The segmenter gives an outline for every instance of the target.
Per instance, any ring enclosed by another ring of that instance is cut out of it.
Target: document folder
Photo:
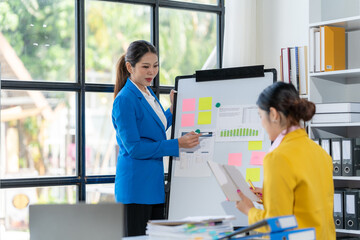
[[[344,206],[343,202],[344,196],[344,191],[342,190],[335,190],[334,193],[334,217],[335,227],[338,229],[344,229]]]
[[[326,138],[321,138],[320,141],[320,143],[323,149],[330,155],[331,155],[331,143],[330,145],[331,140]]]
[[[359,176],[360,174],[360,138],[353,138],[351,139],[342,139],[342,175],[345,176]]]
[[[359,196],[360,191],[358,190],[347,190],[344,195],[345,205],[345,229],[354,230],[358,230],[360,229],[359,222],[360,224],[359,207],[360,207]]]
[[[212,161],[208,161],[208,164],[215,177],[223,192],[229,201],[240,201],[241,199],[237,192],[238,189],[242,191],[242,193],[252,201],[257,202],[261,199],[255,195],[249,188],[249,186],[246,182],[245,179],[239,170],[235,166],[225,165],[220,164]]]
[[[276,240],[316,240],[316,233],[314,228],[307,228],[303,229],[291,230],[280,232],[274,233],[260,234],[242,237],[236,238],[232,238],[235,239],[241,240],[250,239],[263,239],[263,237],[265,237],[269,236],[269,238],[265,238],[265,239]]]
[[[341,147],[341,139],[331,139],[331,154],[333,161],[333,175],[336,176],[341,176],[341,172],[342,166],[341,168],[342,163],[341,158],[342,158]]]
[[[268,226],[271,232],[253,236],[250,237],[258,237],[265,236],[271,233],[271,234],[284,231],[291,229],[297,228],[298,225],[296,219],[294,215],[289,215],[287,216],[282,216],[270,218],[265,219],[249,226],[244,228],[239,229],[223,237],[219,238],[218,239],[218,240],[225,239],[230,239],[230,238],[239,234],[246,233],[259,228],[261,227]],[[237,238],[240,239],[254,239],[252,238]]]

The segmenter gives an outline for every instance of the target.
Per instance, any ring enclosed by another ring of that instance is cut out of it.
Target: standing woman
[[[304,129],[300,127],[300,120],[309,121],[315,113],[315,104],[299,97],[294,85],[281,82],[276,82],[261,93],[257,101],[262,124],[269,136],[270,140],[274,141],[268,153],[264,159],[264,176],[263,189],[255,189],[259,193],[263,193],[264,210],[257,209],[249,199],[239,191],[238,192],[242,200],[237,202],[237,208],[248,216],[249,225],[266,218],[287,215],[295,215],[299,228],[315,227],[316,233],[316,239],[334,240],[336,235],[333,217],[333,208],[334,190],[332,174],[333,168],[332,159],[320,146],[310,139]]]
[[[157,98],[150,87],[152,81],[158,73],[159,63],[156,48],[147,41],[140,40],[131,43],[127,51],[118,61],[112,115],[112,120],[116,133],[117,142],[119,146],[115,182],[115,200],[124,204],[125,220],[125,236],[144,235],[147,221],[151,219],[164,219],[164,204],[165,198],[164,181],[163,156],[179,156],[179,148],[192,148],[199,144],[199,134],[192,132],[177,139],[166,140],[166,130],[172,125],[173,91],[170,93],[171,107],[165,112]]]

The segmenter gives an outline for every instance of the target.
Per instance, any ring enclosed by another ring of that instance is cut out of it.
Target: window
[[[29,1],[14,0],[0,0],[0,77],[1,81],[0,128],[0,239],[29,239],[27,208],[30,203],[71,203],[82,202],[93,203],[114,201],[114,182],[118,149],[111,120],[111,116],[116,68],[116,63],[132,41],[142,39],[152,42],[159,50],[160,71],[153,83],[153,88],[166,110],[170,105],[169,93],[174,86],[176,76],[193,74],[195,70],[221,67],[222,42],[224,15],[223,0],[195,0],[191,1],[153,0],[36,0]],[[163,165],[169,166],[166,158]]]

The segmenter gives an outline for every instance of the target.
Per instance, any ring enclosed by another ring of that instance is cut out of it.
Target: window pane
[[[89,184],[91,185],[86,185],[86,202],[90,204],[105,203],[113,203],[115,202],[114,191],[114,184]]]
[[[0,58],[2,77],[4,79],[10,79],[48,81],[75,81],[75,0],[30,1],[10,0],[4,0],[0,2]]]
[[[160,94],[160,99],[159,99],[162,106],[163,106],[164,110],[167,110],[170,106],[171,105],[170,98],[169,94]],[[164,158],[163,156],[164,172],[166,173],[168,172],[169,158],[169,156],[165,156]],[[171,131],[172,127],[170,127],[166,132],[167,139],[171,139]]]
[[[173,0],[173,1],[188,2],[196,3],[207,4],[217,5],[218,0]]]
[[[99,1],[92,1],[86,0],[86,25],[85,40],[86,48],[85,52],[86,82],[111,83],[115,81],[116,68],[116,64],[121,55],[125,52],[128,46],[132,41],[141,39],[150,41],[150,7],[146,6],[136,5]]]
[[[216,40],[217,36],[216,31],[217,27],[216,20],[216,14],[208,13],[177,10],[162,8],[160,11],[160,69],[160,81],[161,85],[174,85],[175,79],[176,76],[194,74],[196,70],[199,70],[203,68],[212,68],[216,66]]]
[[[111,114],[112,110],[113,97],[113,93],[86,93],[86,108],[85,112],[86,120],[85,118],[86,130],[86,166],[87,175],[92,175],[115,174],[117,154],[117,145],[115,135],[115,131],[113,127]]]
[[[75,138],[75,93],[50,91],[46,92],[34,91],[15,91],[1,90],[1,145],[0,176],[7,178],[22,178],[52,176],[74,175],[76,166],[75,157],[76,157]]]
[[[62,187],[53,187],[31,188],[0,189],[0,239],[9,240],[26,240],[30,239],[29,232],[29,205],[36,204],[61,204],[65,203],[74,204],[76,203],[76,186],[66,186]]]
[[[159,98],[161,105],[162,105],[164,110],[166,111],[171,105],[170,99],[170,95],[168,94],[160,94],[160,100]]]

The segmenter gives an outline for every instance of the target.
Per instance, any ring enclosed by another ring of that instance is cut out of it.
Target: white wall
[[[304,45],[308,46],[308,35],[309,13],[309,0],[257,0],[257,64],[261,64],[265,65],[265,68],[276,68],[278,73],[278,79],[280,79],[279,75],[280,69],[280,52],[282,47],[304,46]]]

